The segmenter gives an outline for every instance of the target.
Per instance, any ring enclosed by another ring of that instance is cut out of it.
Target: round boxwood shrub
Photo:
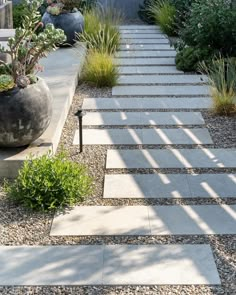
[[[54,156],[50,153],[37,158],[31,158],[25,161],[23,166],[19,171],[18,177],[12,182],[6,182],[4,188],[9,197],[23,206],[34,210],[43,211],[49,211],[61,207],[71,206],[83,201],[84,197],[89,195],[91,193],[92,181],[87,172],[85,167],[69,160],[66,157],[64,152]]]

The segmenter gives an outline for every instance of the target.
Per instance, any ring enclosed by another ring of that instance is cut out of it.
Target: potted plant
[[[79,6],[81,0],[47,0],[48,7],[42,18],[42,22],[46,25],[46,24],[51,23],[56,27],[54,28],[59,28],[64,31],[67,38],[66,43],[71,44],[71,45],[75,43],[76,33],[82,33],[84,28],[84,19],[77,7]]]
[[[23,28],[16,28],[15,37],[9,38],[7,47],[0,46],[0,52],[4,54],[9,54],[11,63],[7,64],[0,60],[0,147],[18,147],[28,145],[38,138],[46,129],[50,123],[52,112],[52,97],[49,88],[43,79],[37,77],[37,73],[43,69],[38,62],[42,57],[46,57],[47,53],[55,49],[55,44],[61,43],[65,41],[65,36],[63,31],[59,29],[55,29],[52,24],[46,26],[43,32],[36,34],[37,29],[43,25],[40,21],[40,15],[38,11],[39,6],[42,4],[43,0],[30,0],[32,1],[23,0],[26,7],[23,25]]]

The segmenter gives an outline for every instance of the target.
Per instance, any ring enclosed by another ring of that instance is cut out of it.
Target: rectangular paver
[[[124,75],[119,77],[118,84],[129,85],[136,84],[134,85],[145,84],[194,84],[198,84],[207,83],[207,77],[203,75],[129,75]]]
[[[190,235],[221,234],[236,234],[236,229],[235,225],[236,221],[236,205],[193,205],[189,206],[185,205],[177,205],[173,206],[80,206],[74,208],[69,212],[58,214],[54,217],[50,234],[53,236],[88,236],[93,235],[97,236],[102,235],[157,235]]]
[[[140,65],[144,66],[153,65],[151,66],[160,65],[175,65],[175,58],[171,57],[165,58],[159,57],[161,58],[134,58],[130,59],[124,58],[117,58],[113,61],[119,66],[136,66]]]
[[[90,98],[84,99],[83,105],[83,109],[88,110],[124,110],[133,109],[137,110],[142,109],[150,110],[161,109],[187,109],[191,110],[200,109],[208,109],[212,107],[212,99],[209,97],[186,97],[182,98],[164,97],[166,98],[158,97],[154,98],[150,97],[142,98],[137,98],[130,98]]]
[[[50,234],[54,236],[63,235],[134,235],[150,235],[150,231],[147,207],[137,206],[126,206],[122,207],[112,206],[83,206],[81,207],[77,206],[68,213],[55,215]]]
[[[176,66],[121,66],[119,67],[118,68],[119,72],[121,75],[124,74],[128,75],[129,74],[183,74],[183,72],[176,69]]]
[[[138,145],[142,144],[167,145],[184,144],[188,145],[199,144],[211,144],[213,143],[209,133],[207,129],[201,128],[196,128],[192,129],[104,129],[83,129],[83,143],[86,145]],[[78,129],[75,134],[73,145],[79,144],[79,134]]]
[[[152,51],[121,51],[117,52],[115,56],[121,58],[139,58],[143,57],[147,58],[154,57],[154,58],[161,57],[174,57],[176,56],[176,52],[174,50],[170,50],[162,51],[158,50],[154,51],[154,50]]]
[[[189,168],[236,168],[236,149],[205,149],[182,149],[160,150],[153,149],[137,150],[108,150],[107,155],[107,160],[106,167],[111,169],[120,168]]]
[[[166,38],[152,39],[154,38],[146,39],[138,39],[140,38],[126,39],[122,38],[120,42],[121,45],[131,45],[136,44],[141,45],[152,44],[156,45],[163,44],[169,44],[169,40]]]
[[[93,285],[100,284],[102,280],[103,266],[103,248],[100,246],[33,246],[29,247],[25,246],[0,246],[0,284],[3,285],[78,285],[89,284]]]
[[[137,51],[139,50],[144,51],[149,50],[153,51],[158,50],[170,50],[173,48],[168,44],[124,44],[120,46],[119,50],[122,51],[130,51],[132,50]]]
[[[129,33],[121,31],[121,38],[126,40],[127,39],[164,39],[162,38],[166,39],[166,36],[162,33],[158,33],[158,31],[153,31],[153,32],[148,34],[145,32],[141,32],[135,33],[137,32],[132,33],[131,30]]]
[[[141,28],[120,28],[120,33],[123,34],[156,34],[154,33],[159,34],[163,34],[160,29],[156,28],[143,28],[139,27]]]
[[[128,30],[151,30],[149,29],[155,30],[159,30],[159,27],[158,27],[154,25],[120,25],[119,28],[121,30],[125,30],[123,29]]]
[[[112,95],[123,96],[130,96],[134,95],[139,96],[153,96],[157,95],[162,96],[168,95],[166,96],[185,96],[183,95],[189,96],[193,95],[194,96],[198,95],[201,96],[206,96],[210,94],[210,91],[208,86],[204,85],[188,85],[182,86],[178,85],[174,86],[175,85],[163,86],[138,86],[135,85],[131,86],[116,86],[112,88]]]
[[[87,246],[80,245],[78,246],[0,246],[0,279],[1,285],[50,285],[123,285],[121,284],[133,285],[184,284],[184,285],[193,284],[221,284],[211,249],[209,245],[109,245]]]
[[[195,112],[99,112],[91,113],[87,113],[83,120],[83,125],[93,126],[106,125],[110,126],[121,125],[179,125],[177,126],[186,125],[201,125],[205,124],[204,120],[200,112]]]
[[[138,285],[160,285],[165,284],[169,285],[210,284],[220,284],[220,279],[216,267],[210,246],[206,245],[121,245],[110,245],[105,247],[104,260],[105,269],[104,270],[104,284],[113,285],[127,285],[131,284]]]
[[[198,175],[184,174],[117,174],[115,175],[105,175],[104,190],[104,198],[182,198],[225,198],[232,197],[236,198],[236,174],[202,174]]]

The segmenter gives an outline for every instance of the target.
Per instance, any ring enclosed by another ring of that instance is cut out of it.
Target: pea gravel
[[[222,283],[222,286],[117,286],[113,287],[93,286],[73,287],[69,286],[19,287],[0,287],[0,295],[26,295],[79,294],[97,295],[116,294],[134,294],[167,295],[178,294],[185,295],[236,294],[236,237],[224,235],[204,236],[145,236],[129,237],[125,236],[91,237],[50,237],[50,229],[53,217],[53,213],[46,214],[31,212],[13,203],[0,190],[0,245],[64,245],[97,244],[179,244],[189,243],[193,244],[210,243],[212,248]],[[67,150],[72,160],[87,165],[89,172],[94,179],[94,193],[82,205],[143,205],[203,204],[236,204],[236,200],[232,198],[222,199],[187,199],[183,200],[177,199],[150,199],[144,200],[136,199],[106,200],[102,199],[106,154],[108,148],[143,148],[147,146],[85,146],[83,154],[79,154],[79,147],[72,144],[75,131],[78,127],[78,121],[74,115],[81,106],[84,97],[111,97],[111,89],[98,89],[84,84],[78,86],[70,112],[62,134],[59,150],[63,149]],[[207,111],[201,111],[214,143],[211,147],[220,148],[236,148],[236,122],[235,117],[218,117]],[[159,173],[220,173],[215,169],[178,169],[122,170],[118,169],[118,173]],[[174,148],[169,146],[148,146],[150,148]],[[236,172],[236,169],[226,169],[222,172]],[[105,173],[117,173],[117,171],[109,170]],[[200,148],[193,146],[189,148]],[[175,146],[179,148],[185,146]]]

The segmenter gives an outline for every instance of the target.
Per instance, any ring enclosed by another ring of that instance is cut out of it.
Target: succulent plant
[[[53,15],[58,15],[62,13],[70,12],[74,12],[78,11],[77,8],[80,7],[81,0],[47,0],[47,6],[48,4],[47,11],[47,12]]]
[[[30,86],[30,79],[26,76],[21,75],[23,76],[18,76],[16,80],[16,83],[19,88],[26,88],[29,84]]]
[[[13,79],[11,75],[9,75],[3,74],[5,75],[0,75],[0,92],[8,91],[9,90],[13,88],[14,88],[15,84]]]

